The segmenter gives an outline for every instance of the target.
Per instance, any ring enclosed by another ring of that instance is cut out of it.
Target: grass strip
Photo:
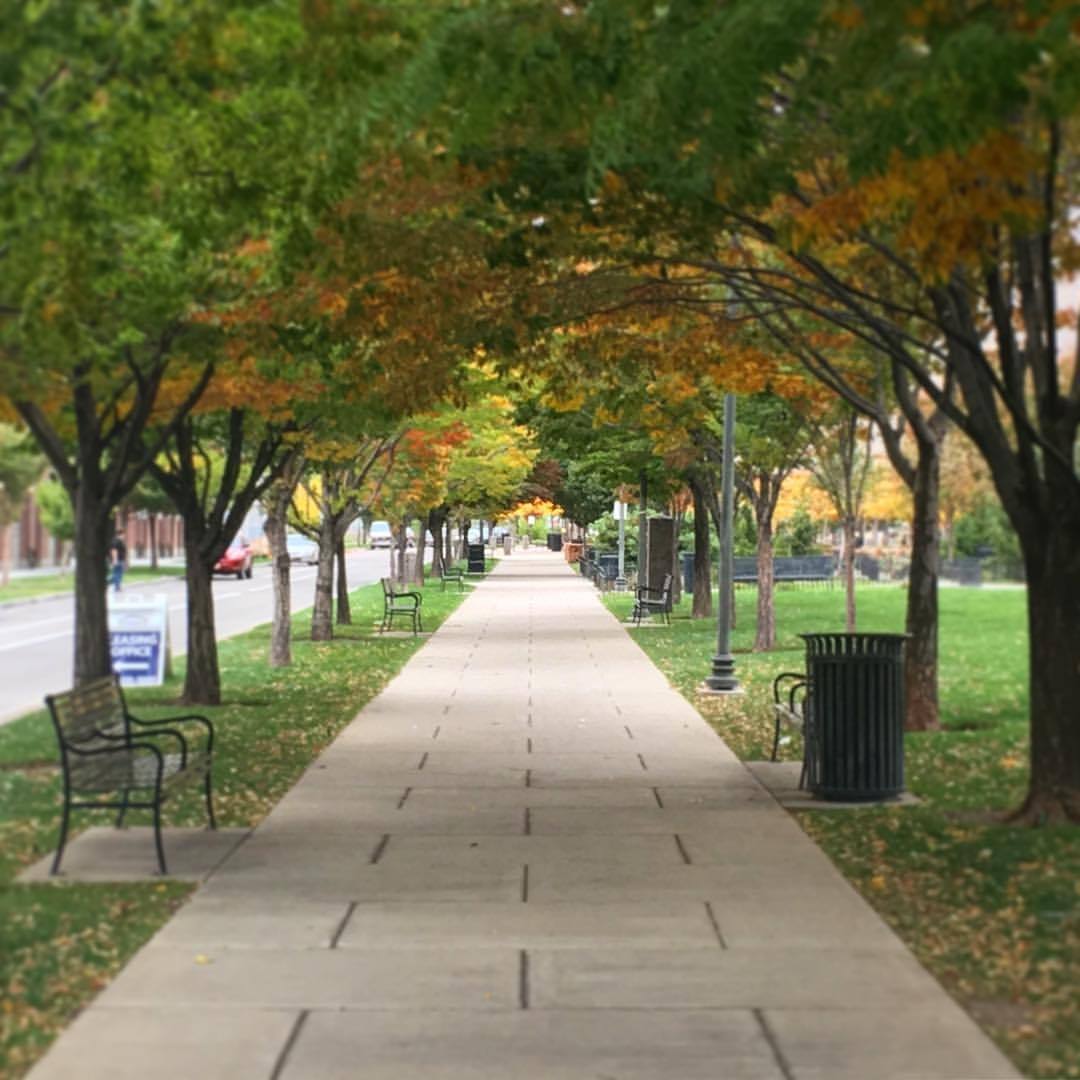
[[[942,588],[940,679],[943,731],[906,735],[906,786],[922,800],[918,806],[796,812],[797,820],[917,956],[1028,1077],[1080,1077],[1080,832],[1072,826],[1020,829],[995,823],[993,815],[1020,804],[1027,782],[1027,641],[1023,590]],[[803,670],[804,647],[797,633],[843,630],[843,590],[788,587],[776,591],[779,646],[769,653],[751,653],[757,591],[738,589],[734,650],[745,697],[724,699],[698,696],[696,687],[709,672],[716,647],[715,621],[689,620],[689,600],[683,600],[670,627],[630,631],[640,646],[743,760],[767,760],[772,745],[771,680],[782,670]],[[905,592],[897,586],[866,586],[858,594],[859,630],[897,633],[903,629]],[[633,597],[611,593],[606,602],[622,618],[629,613]],[[798,761],[802,747],[796,735],[785,743],[781,756]]]
[[[59,822],[60,786],[55,740],[46,711],[38,711],[0,728],[0,1076],[23,1076],[78,1010],[86,1005],[194,890],[192,884],[163,880],[129,884],[54,883],[20,886],[12,880],[21,870],[55,848]],[[424,643],[424,637],[378,637],[374,632],[382,616],[382,588],[375,583],[350,594],[354,625],[337,628],[334,642],[316,644],[307,639],[309,616],[302,612],[294,618],[294,664],[289,669],[268,668],[269,626],[263,626],[219,644],[225,702],[219,707],[198,709],[213,718],[218,735],[214,773],[216,809],[221,826],[255,826],[281,798],[313,759]],[[176,713],[183,664],[166,686],[128,692],[129,700],[141,715],[152,717]],[[442,591],[438,583],[423,588],[424,627],[434,631],[465,596],[456,590]],[[166,808],[167,825],[202,825],[206,822],[198,791],[190,791]],[[76,829],[111,823],[109,813],[81,811],[73,817]],[[150,816],[131,814],[130,823],[146,824]]]
[[[74,588],[74,572],[50,574],[36,574],[11,578],[6,586],[0,587],[0,604],[72,593]],[[156,569],[139,566],[127,568],[124,575],[124,584],[128,587],[138,584],[169,578],[181,578],[184,573],[183,567],[163,566]]]

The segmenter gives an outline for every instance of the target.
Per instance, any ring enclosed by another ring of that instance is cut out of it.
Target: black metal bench
[[[50,872],[57,875],[68,836],[72,809],[117,809],[116,827],[120,827],[129,808],[152,810],[159,872],[168,873],[161,836],[161,807],[172,794],[194,782],[202,781],[210,828],[216,828],[211,789],[211,771],[214,737],[213,724],[204,715],[186,714],[155,720],[141,720],[128,710],[120,684],[115,676],[105,676],[72,690],[46,697],[60,749],[64,801],[58,847]],[[178,729],[183,724],[198,724],[203,738],[195,740]]]
[[[773,559],[773,569],[774,584],[793,583],[826,584],[834,581],[836,574],[835,560],[829,555],[824,556],[778,556]],[[757,584],[758,572],[756,556],[738,556],[733,559],[734,573],[734,581],[738,584]]]
[[[780,742],[781,726],[786,725],[798,730],[803,736],[805,745],[808,738],[807,723],[809,719],[808,678],[805,672],[782,672],[773,680],[774,740],[770,760],[776,762]],[[803,765],[799,782],[800,790],[806,785],[809,755],[804,752]]]
[[[465,578],[464,571],[459,567],[444,566],[441,571],[440,575],[442,592],[446,590],[447,582],[457,582],[459,592],[463,592],[465,588]]]
[[[660,589],[656,589],[645,586],[638,586],[635,591],[635,602],[631,617],[636,625],[640,625],[642,619],[655,613],[662,615],[666,623],[670,624],[672,574],[664,574],[663,582]]]
[[[421,611],[422,595],[415,591],[395,591],[394,584],[390,578],[382,578],[381,582],[384,596],[384,610],[380,633],[391,630],[395,616],[405,616],[410,618],[414,635],[422,630]]]

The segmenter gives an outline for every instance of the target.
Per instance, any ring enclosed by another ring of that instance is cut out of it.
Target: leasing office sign
[[[168,601],[165,595],[110,598],[108,616],[112,669],[119,677],[122,684],[128,686],[161,685],[164,681],[169,650],[168,627]]]

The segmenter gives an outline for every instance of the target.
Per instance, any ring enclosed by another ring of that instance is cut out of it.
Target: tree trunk
[[[206,564],[200,554],[200,545],[188,529],[185,535],[185,574],[187,590],[187,656],[183,700],[186,704],[216,705],[221,703],[221,686],[217,647],[211,567]]]
[[[6,586],[10,583],[12,558],[12,550],[11,535],[13,528],[12,524],[0,525],[0,586]]]
[[[329,641],[333,639],[333,588],[335,555],[337,546],[333,534],[332,523],[325,516],[320,526],[318,558],[311,626],[311,641]]]
[[[437,510],[431,510],[428,515],[427,526],[432,535],[432,577],[441,577],[445,567],[443,518]]]
[[[855,562],[856,546],[855,548],[856,528],[855,518],[845,517],[842,523],[843,547],[842,572],[845,588],[845,605],[846,629],[848,633],[856,632]]]
[[[336,549],[337,578],[336,587],[337,604],[336,615],[337,625],[351,625],[352,621],[348,590],[345,541],[343,537],[338,543]]]
[[[757,575],[758,579],[756,633],[753,647],[754,651],[767,651],[775,647],[776,637],[774,585],[774,560],[772,518],[771,512],[758,515],[757,526]]]
[[[275,668],[291,666],[291,564],[286,545],[286,527],[283,502],[280,512],[274,508],[266,519],[264,528],[270,547],[273,593],[273,614],[269,665]]]
[[[111,658],[108,633],[106,592],[108,572],[109,518],[108,509],[89,497],[85,484],[80,484],[76,498],[74,528],[77,556],[75,574],[75,637],[73,682],[79,685],[111,673]]]
[[[913,495],[912,546],[907,598],[906,632],[910,635],[905,647],[906,731],[940,730],[938,691],[938,584],[940,561],[940,535],[938,525],[940,478],[940,445],[920,438]]]
[[[392,577],[397,584],[404,585],[406,580],[405,570],[407,546],[407,523],[403,521],[393,530],[393,542]]]
[[[417,523],[418,529],[415,552],[416,558],[413,578],[413,582],[422,586],[424,582],[424,559],[426,547],[426,518],[420,518]]]
[[[694,561],[692,619],[711,618],[713,613],[711,579],[710,537],[708,505],[704,489],[704,480],[692,477],[690,483],[694,507]]]
[[[1027,582],[1029,636],[1031,767],[1028,793],[1022,806],[1010,817],[1013,821],[1033,825],[1066,822],[1080,823],[1080,725],[1077,721],[1077,703],[1080,699],[1080,564],[1080,524],[1075,503],[1070,507],[1057,491],[1060,500],[1019,531]]]
[[[155,570],[159,569],[158,525],[158,515],[154,512],[149,512],[150,561],[150,569]]]
[[[673,532],[672,563],[670,569],[672,577],[671,595],[672,605],[678,605],[682,600],[682,579],[678,543],[678,538],[680,534],[683,516],[681,513],[674,513],[672,517],[673,521]]]

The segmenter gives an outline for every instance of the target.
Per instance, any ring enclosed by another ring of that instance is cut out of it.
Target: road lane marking
[[[40,636],[35,638],[23,639],[17,642],[4,645],[0,645],[0,652],[10,651],[50,641],[73,637],[75,628],[71,628],[66,631],[54,634]]]

